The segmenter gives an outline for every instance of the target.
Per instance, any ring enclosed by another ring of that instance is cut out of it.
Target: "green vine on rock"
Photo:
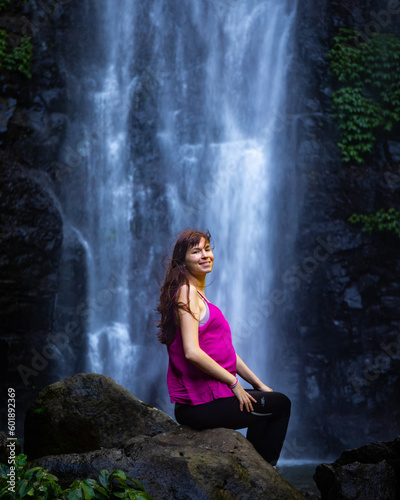
[[[354,224],[361,223],[363,224],[361,231],[370,233],[378,231],[388,231],[393,233],[400,237],[400,212],[393,207],[392,207],[387,210],[381,209],[374,214],[364,215],[366,214],[353,214],[348,220],[349,222]]]
[[[14,463],[9,467],[0,463],[0,498],[15,500],[32,498],[39,500],[61,499],[66,500],[120,499],[139,500],[152,500],[139,482],[133,479],[120,470],[115,470],[111,473],[106,470],[101,470],[97,481],[93,479],[76,480],[64,491],[58,483],[58,478],[47,470],[41,467],[26,468],[27,455],[21,454],[15,457]],[[10,467],[14,467],[13,472]]]
[[[12,71],[18,71],[24,74],[27,78],[31,79],[31,69],[33,49],[30,37],[24,36],[20,38],[18,45],[14,46],[10,42],[9,34],[4,30],[0,29],[0,69],[4,69]]]
[[[334,44],[327,57],[330,62],[332,71],[337,79],[339,87],[333,94],[333,117],[339,122],[340,138],[338,145],[342,151],[342,162],[352,162],[363,163],[366,155],[372,152],[377,139],[377,134],[390,133],[400,121],[400,40],[392,34],[375,34],[369,40],[360,41],[356,31],[350,29],[342,28],[334,39]]]

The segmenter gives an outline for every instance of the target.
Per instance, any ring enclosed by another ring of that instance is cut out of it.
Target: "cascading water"
[[[95,54],[89,54],[89,67],[84,69],[79,79],[79,90],[74,92],[80,108],[76,113],[77,118],[72,129],[71,135],[80,139],[74,151],[75,156],[85,160],[86,174],[85,185],[80,188],[80,206],[70,210],[71,223],[78,229],[87,252],[88,297],[86,301],[78,306],[77,313],[86,320],[87,332],[87,370],[107,374],[126,385],[129,381],[124,377],[126,367],[133,363],[136,348],[131,342],[129,330],[129,295],[131,234],[130,229],[133,201],[132,172],[129,150],[128,121],[130,108],[131,64],[133,53],[133,35],[134,3],[128,0],[116,2],[96,0],[85,4],[87,17],[95,20],[90,34],[95,40]],[[71,85],[77,86],[77,81],[72,79]]]
[[[289,0],[279,2],[254,0],[215,1],[183,2],[179,8],[167,7],[161,2],[153,2],[148,12],[148,31],[153,35],[151,57],[147,60],[148,70],[158,82],[152,96],[156,100],[159,113],[157,143],[160,149],[167,193],[171,233],[175,234],[185,227],[195,226],[209,229],[215,241],[215,267],[208,279],[215,284],[207,289],[207,294],[221,308],[231,324],[235,346],[238,352],[263,379],[269,380],[268,365],[271,303],[268,299],[274,273],[273,254],[275,230],[272,211],[277,209],[276,194],[281,168],[288,168],[283,159],[282,130],[285,124],[287,81],[292,55],[296,2]]]
[[[96,127],[98,144],[88,157],[88,236],[92,250],[89,261],[89,294],[95,304],[89,320],[88,343],[88,364],[90,371],[107,374],[125,385],[128,381],[124,376],[127,366],[132,365],[135,355],[135,347],[130,341],[128,318],[129,306],[129,290],[127,285],[130,274],[130,251],[131,243],[130,222],[132,210],[132,177],[130,165],[128,141],[128,122],[131,84],[130,63],[133,54],[132,37],[134,13],[134,3],[128,0],[115,2],[97,0],[91,5],[96,11],[101,28],[102,44],[105,50],[101,55],[104,61],[96,75],[96,89],[89,95],[88,118],[87,124]]]
[[[213,284],[206,293],[221,308],[231,324],[235,346],[239,354],[263,379],[267,375],[266,362],[268,354],[268,304],[266,300],[273,274],[272,242],[276,228],[272,226],[274,199],[281,167],[282,135],[276,119],[284,114],[296,5],[296,0],[184,0],[180,2],[117,0],[88,0],[87,10],[94,18],[92,38],[99,44],[89,71],[83,72],[81,93],[82,109],[76,124],[88,138],[89,150],[81,152],[87,160],[86,215],[80,220],[71,220],[79,229],[88,246],[89,295],[88,300],[88,370],[108,374],[143,400],[170,411],[165,384],[166,352],[156,341],[154,308],[158,299],[157,276],[161,273],[160,262],[177,232],[187,226],[209,228],[215,243],[215,269],[209,279]]]

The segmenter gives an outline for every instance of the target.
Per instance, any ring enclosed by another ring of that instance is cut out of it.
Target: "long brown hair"
[[[157,310],[161,315],[161,319],[158,325],[159,330],[158,334],[158,338],[160,342],[167,345],[171,345],[175,338],[176,332],[176,326],[174,320],[174,308],[178,307],[192,314],[189,307],[189,282],[185,265],[185,260],[188,249],[195,247],[203,238],[209,243],[211,243],[211,236],[208,230],[205,232],[190,229],[186,229],[180,233],[178,238],[175,244],[172,256],[169,260],[163,285],[161,287],[161,293],[159,303]],[[181,302],[177,302],[175,296],[180,287],[185,284],[188,285],[187,290],[187,305]]]

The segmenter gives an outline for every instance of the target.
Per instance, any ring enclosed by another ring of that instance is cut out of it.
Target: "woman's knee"
[[[279,394],[281,394],[281,398],[283,407],[288,414],[290,414],[291,408],[291,401],[289,398],[289,397],[282,393]]]
[[[274,402],[276,406],[280,413],[286,413],[290,415],[291,407],[291,400],[285,394],[278,392],[273,392],[269,394],[273,394]]]

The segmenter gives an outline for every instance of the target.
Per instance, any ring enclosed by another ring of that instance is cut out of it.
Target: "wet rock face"
[[[362,166],[341,163],[338,145],[338,128],[331,115],[331,97],[335,88],[326,55],[330,48],[332,38],[340,27],[357,27],[368,39],[376,23],[378,32],[392,32],[399,36],[399,4],[394,14],[394,4],[386,1],[350,2],[310,2],[298,5],[298,38],[296,68],[298,88],[302,89],[303,100],[295,100],[287,113],[298,117],[290,122],[297,141],[296,172],[285,188],[297,193],[296,205],[292,207],[292,213],[297,213],[298,225],[293,244],[295,255],[287,253],[280,266],[277,286],[285,290],[290,300],[277,309],[275,318],[280,325],[275,358],[279,363],[276,367],[280,380],[286,379],[293,404],[293,417],[288,437],[294,436],[307,455],[331,456],[343,449],[378,439],[390,439],[400,431],[400,421],[397,401],[400,388],[400,318],[398,277],[400,270],[400,239],[393,233],[361,233],[361,225],[350,224],[347,219],[354,213],[375,213],[381,208],[400,207],[399,134],[378,142],[374,152]],[[329,247],[325,252],[321,247],[321,240]],[[282,280],[285,270],[291,280]]]
[[[43,280],[53,274],[59,262],[62,242],[62,220],[58,204],[46,188],[47,176],[42,172],[35,173],[16,163],[9,170],[2,172],[1,187],[1,216],[3,232],[1,242],[3,251],[0,260],[0,271],[2,278],[0,285],[2,289],[1,328],[5,331],[13,330],[22,332],[29,328],[51,329],[51,318],[48,309],[53,295],[46,287]]]
[[[50,2],[31,0],[27,2],[13,2],[0,12],[0,29],[7,31],[9,47],[18,47],[24,35],[30,37],[33,47],[31,79],[19,72],[2,70],[0,76],[1,97],[0,102],[0,209],[0,351],[1,373],[0,382],[1,398],[6,397],[6,387],[14,387],[18,397],[17,434],[21,439],[24,412],[39,389],[55,380],[59,360],[67,353],[53,346],[47,349],[50,334],[54,334],[56,329],[55,304],[61,281],[66,279],[62,269],[62,258],[75,259],[77,269],[84,260],[81,250],[64,231],[64,224],[59,199],[59,181],[55,166],[65,133],[67,118],[67,99],[64,74],[60,68],[60,46],[64,46],[68,33],[68,22],[74,9],[73,0]],[[81,269],[77,274],[74,290],[76,303],[81,300],[84,290],[79,281],[85,276]],[[79,364],[80,345],[74,361]],[[1,411],[1,423],[5,425],[5,414]],[[67,251],[74,247],[73,257]],[[61,298],[61,309],[67,306]],[[74,277],[69,271],[69,279]]]
[[[329,464],[325,463],[317,467],[314,478],[320,491],[322,500],[336,499],[341,500],[375,500],[379,498],[394,500],[400,496],[400,486],[397,480],[399,476],[400,437],[391,442],[378,442],[369,444],[360,448],[343,452],[339,459]]]
[[[152,436],[175,428],[177,424],[166,414],[138,400],[128,390],[114,382],[110,377],[94,374],[77,374],[49,386],[42,390],[26,414],[25,423],[25,437],[24,450],[31,459],[47,455],[89,451],[104,448],[111,448],[119,446],[128,439],[141,434]]]
[[[333,498],[340,500],[374,500],[378,498],[384,498],[390,500],[396,500],[396,478],[393,470],[384,460],[376,464],[362,464],[357,462],[347,465],[342,466],[339,470],[335,471],[329,468],[325,465],[320,466],[323,475],[322,469],[328,469],[331,475],[331,480],[328,487],[325,489],[323,484],[321,484],[322,500]]]

